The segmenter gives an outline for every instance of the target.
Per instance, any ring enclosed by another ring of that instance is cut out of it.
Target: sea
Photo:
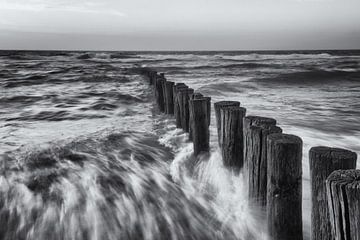
[[[259,240],[266,239],[266,216],[263,210],[248,201],[245,172],[235,173],[223,166],[217,141],[216,124],[213,108],[210,129],[210,154],[194,164],[193,147],[186,133],[176,128],[174,117],[161,113],[155,104],[153,91],[145,77],[140,75],[138,69],[145,67],[164,73],[168,80],[183,83],[212,99],[212,103],[223,100],[237,100],[247,109],[247,114],[274,118],[285,133],[298,135],[303,141],[303,219],[304,239],[310,239],[310,197],[308,152],[311,147],[319,145],[344,148],[360,153],[360,51],[245,51],[223,52],[83,52],[53,51],[0,51],[0,240],[21,240],[116,240],[120,239],[175,240],[244,239]]]

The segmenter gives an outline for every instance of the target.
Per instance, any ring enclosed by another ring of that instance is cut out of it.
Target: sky
[[[360,0],[0,0],[0,49],[63,50],[274,50],[319,49],[360,49]]]

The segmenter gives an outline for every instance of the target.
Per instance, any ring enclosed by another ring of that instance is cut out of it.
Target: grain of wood
[[[360,213],[359,215],[360,207],[360,170],[336,170],[330,174],[326,181],[326,187],[332,233],[335,240],[360,240]]]
[[[193,122],[193,137],[194,155],[197,156],[201,154],[202,153],[207,153],[209,150],[209,129],[207,115],[208,117],[208,104],[206,99],[202,98],[200,99],[191,99],[189,103],[190,103],[191,107],[190,106]]]
[[[164,94],[165,98],[165,113],[168,114],[174,114],[174,110],[173,91],[174,82],[170,81],[167,81],[165,84]]]
[[[178,96],[178,90],[182,89],[186,89],[189,87],[182,83],[178,83],[173,87],[174,109],[174,113],[176,121],[176,126],[177,128],[181,128],[181,116]]]
[[[326,179],[333,171],[338,170],[355,169],[356,165],[356,153],[343,149],[319,146],[311,148],[309,152],[310,174],[312,207],[311,216],[311,239],[316,240],[333,240],[334,238],[331,229],[330,217],[328,207],[326,188]]]
[[[246,109],[238,106],[230,106],[224,107],[223,105],[220,109],[221,125],[220,130],[222,138],[222,146],[221,150],[222,154],[223,162],[225,166],[234,168],[236,170],[240,170],[243,166],[243,119],[246,114]]]
[[[189,102],[189,140],[191,141],[193,138],[193,129],[192,131],[193,127],[193,123],[192,108],[191,110],[192,106]],[[195,92],[191,95],[191,96],[189,101],[193,99],[200,99],[204,97],[201,93]]]
[[[180,116],[179,114],[180,120],[180,126],[185,132],[189,132],[189,118],[190,120],[189,114],[190,116],[189,109],[189,103],[190,97],[194,92],[194,90],[190,88],[185,88],[187,89],[178,89],[177,93],[177,97],[179,106]]]
[[[267,118],[258,116],[248,116],[244,118],[244,166],[246,170],[248,180],[249,188],[249,198],[253,204],[262,207],[266,207],[267,185],[267,135],[274,133],[280,133],[282,132],[281,128],[275,126],[276,120],[271,118]]]
[[[240,102],[236,101],[220,101],[215,103],[214,102],[214,107],[216,120],[218,137],[218,143],[221,150],[222,146],[222,140],[223,138],[221,134],[222,134],[220,130],[221,128],[221,120],[220,109],[223,107],[236,106],[240,106]]]
[[[274,134],[270,134],[267,138],[268,179],[267,184],[268,189],[267,198],[267,221],[268,233],[271,240],[303,240],[302,217],[302,141],[299,137],[292,135],[277,133]]]

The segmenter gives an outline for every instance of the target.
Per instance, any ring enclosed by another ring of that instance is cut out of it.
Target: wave
[[[25,95],[15,95],[17,96],[5,97],[0,98],[0,103],[2,106],[7,105],[11,105],[19,103],[32,104],[36,102],[47,98],[47,96],[26,95]]]
[[[130,79],[122,75],[118,76],[114,76],[94,74],[90,74],[88,75],[84,74],[84,76],[61,78],[52,77],[52,74],[44,75],[33,74],[29,74],[24,77],[3,79],[1,82],[4,88],[12,88],[26,86],[46,84],[62,84],[79,82],[90,83],[94,83],[98,82],[99,83],[110,82],[125,83],[130,82]],[[65,71],[71,71],[70,69]]]
[[[110,59],[110,55],[111,56],[109,53],[97,52],[90,52],[86,53],[83,53],[77,56],[76,58],[82,60],[88,60],[90,59],[95,60],[99,60]]]
[[[69,111],[63,110],[59,110],[57,111],[41,111],[37,113],[30,112],[24,113],[20,116],[16,117],[10,117],[5,120],[9,122],[14,121],[60,121],[71,120],[73,121],[87,119],[104,118],[108,117],[107,116],[99,114],[85,114],[73,113]]]
[[[93,54],[85,53],[86,54],[82,54],[76,57],[78,58],[76,59],[85,60],[93,58],[94,55]]]
[[[110,59],[125,59],[132,58],[136,57],[136,54],[134,53],[114,53],[110,54]]]
[[[67,57],[72,55],[72,53],[71,52],[53,51],[31,51],[11,50],[1,50],[0,53],[0,57],[5,57],[9,59],[17,61],[38,60],[43,60],[44,58],[61,57]]]
[[[88,138],[63,145],[55,145],[46,149],[31,151],[27,154],[14,157],[7,157],[7,162],[19,163],[18,167],[5,169],[6,174],[0,177],[0,220],[2,224],[0,231],[0,239],[35,239],[39,240],[52,239],[84,239],[100,238],[105,240],[116,239],[177,239],[181,240],[192,239],[237,239],[230,227],[221,223],[216,217],[214,210],[209,206],[188,195],[176,184],[172,180],[168,172],[168,161],[173,158],[170,150],[158,143],[155,136],[143,133],[128,132],[111,134],[100,138]]]
[[[13,72],[14,71],[7,70],[5,69],[1,69],[0,72],[0,78],[7,78],[11,76],[12,76]]]
[[[208,84],[203,86],[199,89],[198,90],[205,94],[219,96],[227,95],[230,93],[238,93],[243,92],[248,90],[249,89],[248,85],[245,89],[239,82],[222,82],[220,83],[216,83]]]
[[[76,58],[82,60],[102,60],[121,59],[127,59],[136,57],[136,54],[134,53],[125,53],[119,52],[115,53],[103,52],[86,52],[88,53],[83,53],[77,56]]]
[[[112,90],[104,92],[96,91],[83,92],[75,97],[76,98],[80,98],[80,99],[84,98],[93,97],[100,97],[104,98],[100,101],[104,101],[107,99],[112,99],[128,103],[141,103],[147,101],[147,97],[143,96],[141,98],[139,97],[128,94],[126,94],[113,90]]]
[[[333,55],[329,53],[290,53],[290,52],[286,54],[280,53],[281,52],[277,53],[274,52],[273,54],[264,52],[263,53],[259,53],[229,54],[219,54],[214,56],[216,57],[223,60],[244,61],[252,61],[257,60],[255,61],[264,60],[289,60],[310,59],[324,59],[337,58],[340,56]]]
[[[348,81],[353,82],[360,82],[360,71],[355,72],[339,71],[328,71],[316,69],[317,70],[288,73],[280,74],[273,77],[257,78],[249,81],[254,81],[268,84],[272,83],[285,84],[305,84],[309,85],[316,84],[320,84],[332,82],[344,82]]]
[[[71,82],[79,82],[77,81],[84,82],[89,82],[87,83],[96,82],[100,82],[98,83],[105,82],[113,82],[126,83],[130,81],[127,77],[123,76],[117,76],[99,75],[94,75],[90,76],[82,76],[71,80]]]
[[[156,69],[159,71],[167,71],[165,72],[172,71],[193,70],[208,70],[227,69],[247,69],[268,68],[274,68],[278,69],[283,67],[283,65],[281,64],[275,64],[255,63],[246,63],[230,64],[226,64],[219,62],[219,64],[213,65],[209,65],[189,66],[183,65],[183,66],[157,67]]]

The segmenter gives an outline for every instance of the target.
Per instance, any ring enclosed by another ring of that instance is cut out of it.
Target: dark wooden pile
[[[303,147],[302,140],[296,136],[282,133],[282,129],[276,125],[276,119],[258,116],[246,116],[246,109],[240,106],[240,101],[221,101],[214,104],[219,146],[224,166],[235,172],[243,172],[248,182],[249,190],[248,194],[250,202],[266,211],[268,236],[273,240],[303,240],[302,217],[302,157]],[[356,153],[344,149],[332,148],[320,146],[311,148],[309,153],[312,200],[312,233],[311,240],[360,240],[360,170],[355,170],[357,157]],[[143,69],[142,73],[148,77],[149,84],[153,86],[156,101],[160,111],[175,116],[176,126],[189,133],[189,140],[193,140],[194,156],[210,152],[209,139],[209,129],[211,114],[211,97],[206,97],[190,88],[185,83],[175,83],[167,80],[164,75],[150,69]]]

